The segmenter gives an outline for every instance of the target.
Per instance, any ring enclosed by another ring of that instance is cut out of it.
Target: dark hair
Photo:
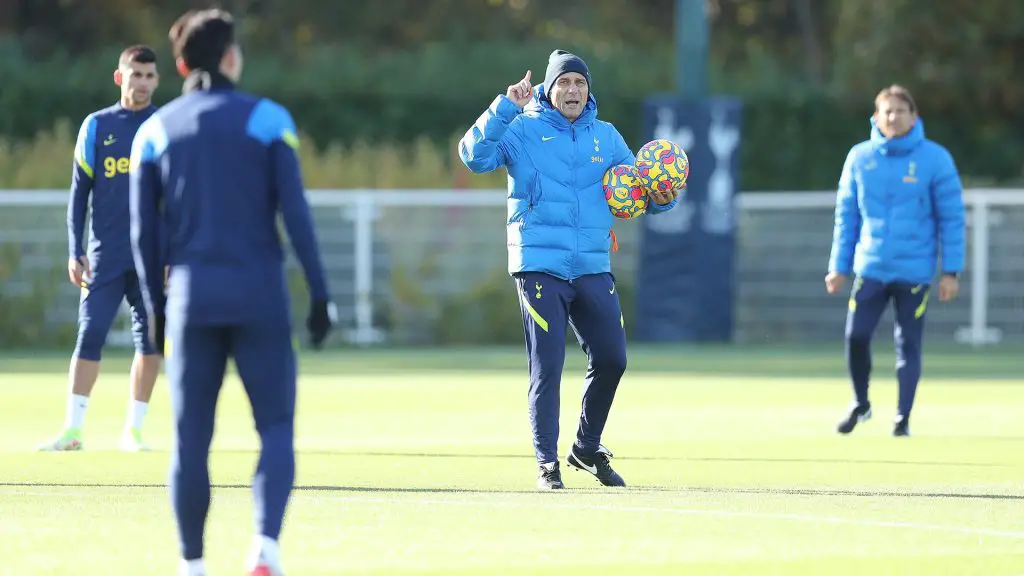
[[[223,56],[234,42],[234,20],[230,13],[216,8],[190,11],[182,15],[170,29],[169,36],[175,58],[181,58],[189,69],[218,70]]]
[[[152,63],[155,64],[157,60],[156,54],[149,46],[143,45],[134,45],[124,49],[120,55],[118,65],[120,67],[132,63],[148,64]]]
[[[907,104],[911,113],[916,113],[917,109],[916,104],[909,90],[902,86],[895,84],[885,88],[879,92],[875,99],[875,107],[877,112],[879,104],[882,100],[892,97],[898,98]]]

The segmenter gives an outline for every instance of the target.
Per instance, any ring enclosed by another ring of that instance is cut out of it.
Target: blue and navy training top
[[[132,243],[147,309],[185,318],[189,324],[219,325],[290,319],[283,252],[276,219],[281,214],[292,244],[306,275],[313,301],[329,299],[308,201],[305,196],[297,154],[298,142],[295,125],[287,110],[273,101],[238,91],[227,84],[189,92],[164,106],[141,127],[131,154],[131,177]],[[170,266],[165,305],[162,266]],[[166,250],[161,250],[160,234],[166,234]]]
[[[136,111],[128,110],[119,103],[86,116],[81,126],[75,147],[71,189],[67,213],[69,245],[69,258],[76,259],[88,253],[93,275],[110,273],[115,274],[134,269],[130,242],[129,191],[129,168],[132,143],[139,128],[156,110],[155,105]],[[92,212],[87,252],[85,248],[85,226],[91,197]]]

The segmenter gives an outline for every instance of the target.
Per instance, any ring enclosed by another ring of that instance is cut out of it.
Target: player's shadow
[[[539,492],[533,489],[470,489],[455,487],[399,487],[320,485],[298,485],[293,488],[294,492],[368,494],[543,494],[599,494],[609,496],[646,493],[707,494],[774,496],[918,499],[991,500],[1000,501],[1024,501],[1024,494],[948,492],[851,490],[819,488],[731,487],[697,486],[632,486],[624,489],[590,488],[548,492]],[[151,483],[57,483],[35,482],[0,482],[0,488],[67,489],[83,490],[88,489],[144,489],[167,490],[167,484]],[[247,484],[214,484],[213,490],[250,490],[251,486]]]

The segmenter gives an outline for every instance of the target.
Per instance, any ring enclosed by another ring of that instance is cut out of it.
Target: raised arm
[[[507,166],[515,162],[520,153],[521,143],[515,130],[509,130],[512,124],[532,97],[531,73],[528,71],[522,80],[508,87],[505,95],[499,95],[477,120],[460,141],[459,146],[460,157],[465,165],[475,173],[483,173],[492,171],[502,166]]]
[[[459,144],[460,157],[465,165],[474,173],[486,173],[515,162],[519,154],[520,146],[518,136],[509,129],[511,122],[523,111],[517,105],[502,94],[497,97],[462,138]]]

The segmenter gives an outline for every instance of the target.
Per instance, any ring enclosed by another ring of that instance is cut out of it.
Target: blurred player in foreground
[[[949,151],[925,137],[923,121],[918,117],[916,103],[907,89],[896,85],[883,89],[876,97],[870,139],[851,148],[839,182],[835,215],[834,237],[825,285],[829,294],[836,294],[851,274],[856,274],[849,302],[846,329],[846,352],[855,400],[836,430],[845,435],[873,415],[867,392],[872,365],[870,346],[873,333],[891,300],[895,310],[894,340],[897,354],[896,373],[899,384],[898,410],[894,422],[893,435],[909,436],[909,421],[922,368],[923,327],[930,290],[941,253],[941,272],[937,294],[942,302],[956,297],[965,254],[965,214],[960,177]]]
[[[129,234],[128,167],[132,141],[141,124],[156,111],[151,99],[159,81],[155,54],[148,46],[132,46],[122,51],[113,80],[120,88],[121,96],[118,103],[87,116],[80,129],[76,145],[71,190],[67,213],[69,244],[68,272],[70,281],[81,289],[78,336],[70,367],[70,388],[67,399],[64,429],[58,437],[40,446],[39,450],[56,451],[83,449],[82,427],[89,398],[100,371],[101,352],[122,301],[127,299],[132,315],[132,329],[136,351],[130,374],[130,404],[121,443],[121,449],[132,451],[148,449],[141,436],[141,429],[160,368],[160,356],[154,352],[147,338],[147,324],[139,281],[133,266]],[[90,197],[93,202],[87,254],[83,249],[83,238]]]
[[[233,358],[251,405],[262,448],[253,481],[257,533],[247,569],[253,576],[281,576],[282,571],[278,541],[295,474],[294,425],[297,374],[282,247],[275,221],[280,212],[308,282],[313,305],[307,323],[313,347],[321,346],[334,322],[309,205],[305,198],[297,154],[298,141],[292,116],[277,103],[237,91],[234,87],[242,72],[242,53],[235,41],[233,18],[219,9],[185,13],[169,31],[178,70],[185,78],[182,96],[167,104],[141,127],[131,153],[131,235],[136,265],[157,348],[164,351],[174,420],[174,435],[169,488],[179,530],[182,575],[203,575],[204,531],[211,495],[208,459],[214,431],[216,405],[229,357]],[[162,273],[165,254],[170,268],[165,297]],[[167,252],[160,250],[158,237],[166,229]]]
[[[618,384],[626,368],[626,344],[621,311],[610,264],[611,230],[614,221],[602,189],[601,178],[615,164],[635,164],[635,157],[614,125],[597,119],[597,108],[588,67],[580,57],[557,49],[550,55],[543,85],[532,87],[530,73],[493,101],[460,142],[460,155],[467,168],[479,174],[505,166],[509,182],[507,234],[510,275],[514,275],[523,316],[530,376],[529,405],[535,452],[539,467],[538,489],[564,489],[558,463],[559,407],[560,382],[565,358],[566,324],[571,325],[589,360],[578,432],[566,460],[569,465],[594,475],[605,486],[624,486],[624,480],[609,466],[610,453],[599,444]],[[653,193],[648,215],[664,212],[675,206],[677,192]]]

